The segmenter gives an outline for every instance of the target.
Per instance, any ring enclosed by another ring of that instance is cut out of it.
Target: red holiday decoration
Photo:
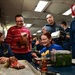
[[[71,7],[72,15],[73,16],[75,16],[75,5],[74,3]]]

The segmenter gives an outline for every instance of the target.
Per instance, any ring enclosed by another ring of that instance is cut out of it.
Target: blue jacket
[[[11,50],[10,46],[6,43],[4,43],[4,42],[0,44],[0,57],[4,56],[5,57],[9,57],[14,55]]]
[[[46,50],[50,50],[51,52],[52,49],[59,50],[63,50],[63,49],[60,45],[54,44],[50,45],[52,46],[46,47],[44,47],[41,51],[40,49],[40,54],[44,52],[46,52]]]

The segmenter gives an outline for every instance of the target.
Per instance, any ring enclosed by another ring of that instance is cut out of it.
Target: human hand
[[[30,54],[34,57],[38,57],[36,53],[32,53]]]
[[[4,57],[0,57],[0,64],[2,64],[6,63],[9,59],[10,58]]]

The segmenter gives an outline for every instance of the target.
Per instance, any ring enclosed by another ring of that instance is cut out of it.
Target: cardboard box
[[[51,52],[51,62],[53,66],[71,66],[72,60],[72,55],[70,51],[64,50],[58,50],[54,52]]]

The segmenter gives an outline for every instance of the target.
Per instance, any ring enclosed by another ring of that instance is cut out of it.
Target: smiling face
[[[24,25],[24,21],[23,17],[16,17],[15,19],[17,27],[22,27]]]
[[[48,47],[52,44],[52,40],[51,35],[50,35],[46,33],[41,36],[41,41],[42,45]],[[46,34],[47,34],[47,35],[46,36]]]

